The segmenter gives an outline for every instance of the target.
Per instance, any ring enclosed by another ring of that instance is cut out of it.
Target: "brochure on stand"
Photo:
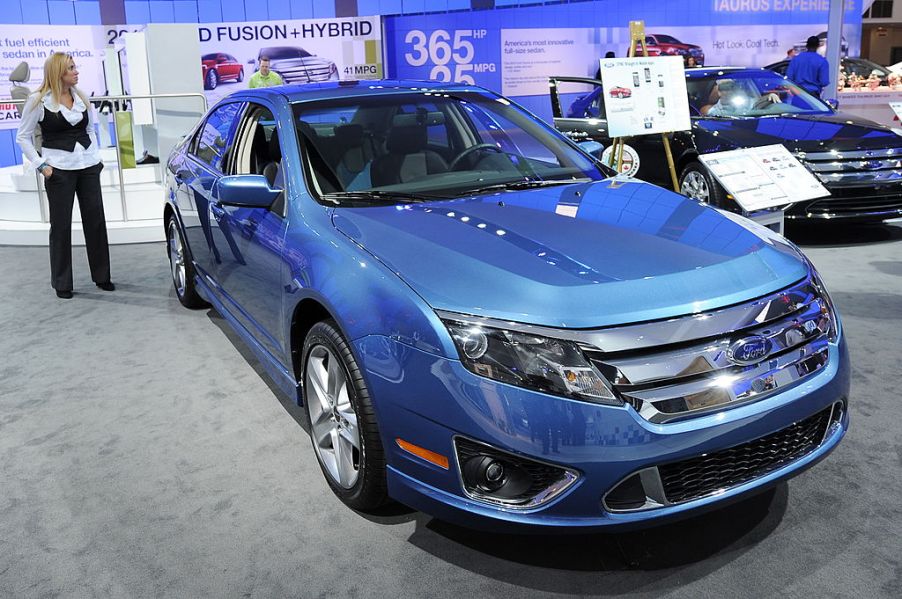
[[[600,59],[600,71],[605,95],[604,99],[610,138],[688,130],[691,126],[685,75],[682,58],[677,56]]]
[[[741,207],[747,212],[788,205],[794,202],[829,196],[829,192],[808,169],[803,166],[782,144],[764,146],[700,155],[700,160]]]

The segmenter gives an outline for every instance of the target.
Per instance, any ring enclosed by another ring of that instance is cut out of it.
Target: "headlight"
[[[819,274],[809,260],[808,265],[812,276],[812,280],[820,295],[823,300],[822,310],[828,318],[829,322],[827,333],[827,337],[830,342],[836,342],[839,332],[839,326],[838,315],[833,302]]]
[[[444,320],[456,346],[462,362],[466,368],[478,375],[513,385],[570,398],[610,405],[622,405],[598,370],[587,360],[574,342],[450,320]]]

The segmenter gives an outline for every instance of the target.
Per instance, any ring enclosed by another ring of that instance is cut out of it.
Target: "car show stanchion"
[[[628,58],[632,58],[636,57],[636,53],[637,43],[641,48],[642,56],[647,57],[649,56],[645,39],[645,30],[644,21],[630,21],[629,26],[631,39],[628,54]],[[663,132],[661,134],[671,180],[674,191],[680,192],[679,185],[669,139],[669,132]],[[612,156],[616,156],[617,164],[617,172],[620,173],[623,165],[623,154],[625,142],[625,138],[619,137],[614,140],[614,148],[612,152]]]

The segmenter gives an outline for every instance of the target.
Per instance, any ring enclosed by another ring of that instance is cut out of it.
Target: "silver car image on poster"
[[[270,58],[270,69],[281,76],[285,83],[305,83],[326,81],[339,79],[339,74],[337,66],[333,61],[323,57],[313,55],[301,47],[295,46],[277,46],[260,48],[256,59],[252,62],[254,71],[258,70],[259,60],[264,56]]]

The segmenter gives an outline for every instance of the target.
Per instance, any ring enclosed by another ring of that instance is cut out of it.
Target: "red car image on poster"
[[[619,87],[614,87],[609,90],[609,95],[613,98],[627,98],[631,97],[631,90],[627,88]]]
[[[647,51],[649,56],[664,56],[668,55],[681,56],[685,59],[691,56],[695,59],[696,66],[704,66],[705,55],[700,46],[684,43],[670,35],[658,34],[647,34],[645,40]]]
[[[221,82],[230,80],[240,82],[244,80],[244,68],[240,62],[232,55],[220,52],[202,55],[202,72],[204,89],[211,90],[215,89]]]

